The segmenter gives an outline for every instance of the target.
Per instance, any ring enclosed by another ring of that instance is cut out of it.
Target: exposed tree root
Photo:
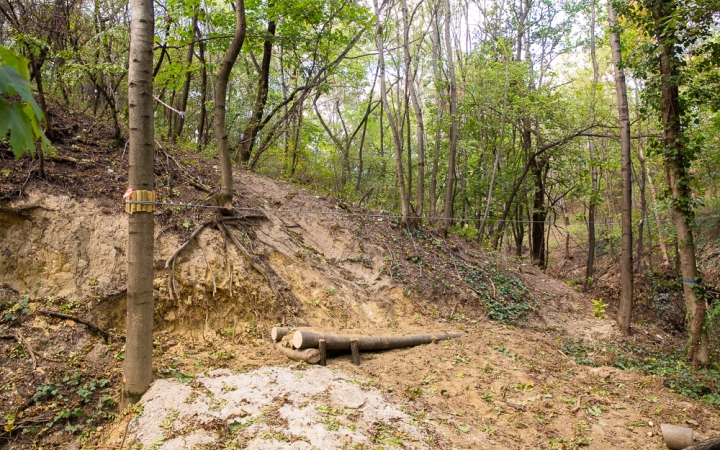
[[[171,299],[178,299],[174,276],[174,266],[176,259],[181,252],[192,242],[194,238],[200,234],[202,230],[209,226],[214,227],[218,227],[218,224],[221,224],[225,222],[238,221],[242,220],[246,217],[220,217],[204,223],[199,226],[192,234],[189,239],[182,244],[168,259],[165,264],[165,269],[168,273],[169,277],[168,282],[169,291]],[[213,275],[213,281],[215,284],[214,275]],[[214,291],[215,294],[216,287]]]
[[[177,299],[174,283],[174,262],[177,257],[193,240],[203,229],[209,225],[217,223],[213,220],[202,224],[193,232],[189,239],[178,248],[168,259],[165,265],[165,269],[168,273],[169,277],[168,283],[169,291],[171,299]]]
[[[255,270],[266,279],[277,299],[282,298],[275,283],[264,268],[257,263],[254,258],[236,237],[227,227],[224,223],[220,222],[218,226],[230,239],[240,251],[248,260],[251,266]]]
[[[50,211],[58,211],[55,209],[53,209],[42,206],[42,205],[33,204],[17,207],[0,207],[0,213],[9,214],[15,215],[23,218],[28,216],[28,212],[32,210],[39,209]]]
[[[106,343],[110,340],[111,336],[107,331],[103,330],[96,325],[90,322],[80,318],[73,316],[53,311],[43,310],[38,310],[39,314],[63,319],[70,320],[80,323],[86,326],[90,329],[100,334],[104,339]]]

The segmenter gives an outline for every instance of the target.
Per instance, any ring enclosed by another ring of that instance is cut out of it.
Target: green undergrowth
[[[466,286],[458,286],[455,274],[443,268],[449,266],[455,268],[460,279],[468,285],[468,291],[487,310],[489,320],[505,323],[520,322],[533,308],[535,303],[532,294],[522,281],[506,272],[500,263],[490,255],[485,255],[483,261],[462,251],[462,246],[447,240],[436,238],[432,234],[418,230],[410,231],[401,227],[400,222],[393,222],[392,227],[399,230],[397,234],[393,233],[378,236],[388,250],[379,272],[399,283],[415,283],[418,279],[411,271],[412,265],[430,285],[433,293],[451,291],[459,288],[465,290]],[[362,256],[345,257],[346,261],[360,262],[367,267],[372,267],[372,261]],[[416,286],[412,288],[420,292],[420,288]]]
[[[573,340],[567,339],[562,341],[562,351],[577,363],[592,366],[600,366],[600,360],[609,365],[625,370],[635,370],[645,374],[658,376],[664,379],[663,385],[669,390],[690,398],[704,402],[720,409],[720,364],[714,364],[708,367],[696,370],[687,364],[683,348],[657,348],[645,347],[617,341],[599,344],[587,344],[582,340]]]
[[[505,273],[496,266],[481,267],[456,262],[460,276],[465,280],[486,309],[491,320],[507,323],[521,320],[533,307],[530,302],[532,295],[522,281]]]

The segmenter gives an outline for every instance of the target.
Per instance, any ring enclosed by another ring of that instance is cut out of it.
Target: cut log
[[[274,342],[278,342],[278,341],[282,340],[283,337],[292,332],[291,328],[287,327],[273,327],[271,330],[271,337]]]
[[[320,362],[321,355],[319,350],[315,348],[311,348],[299,350],[288,348],[283,346],[279,343],[275,343],[275,348],[284,354],[290,359],[298,361],[304,361],[310,364],[316,364]]]
[[[371,351],[384,350],[409,347],[427,344],[442,340],[462,337],[463,333],[459,332],[424,334],[401,336],[372,336],[350,335],[327,334],[305,330],[299,330],[294,333],[292,340],[293,345],[296,349],[311,348],[317,348],[320,338],[326,341],[326,350],[337,350],[350,351],[350,341],[357,338],[359,350],[364,351]]]
[[[676,450],[684,449],[693,445],[693,431],[691,428],[669,424],[661,424],[660,426],[665,444],[669,449]]]

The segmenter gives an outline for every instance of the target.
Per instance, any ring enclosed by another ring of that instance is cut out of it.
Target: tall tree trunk
[[[596,230],[595,226],[596,218],[596,212],[598,200],[598,168],[595,162],[595,143],[594,138],[590,137],[588,144],[588,151],[591,181],[591,190],[588,205],[588,248],[586,270],[584,286],[585,290],[588,290],[594,279],[594,270],[596,247]],[[591,120],[594,121],[596,94],[599,73],[596,55],[595,27],[596,25],[596,5],[595,0],[591,0],[590,49],[591,59],[593,70],[592,97],[590,111]]]
[[[188,47],[188,51],[186,60],[187,66],[187,70],[180,100],[178,104],[178,110],[185,113],[187,106],[192,76],[191,66],[194,53],[194,35],[193,40]],[[183,114],[176,119],[176,125],[170,140],[172,144],[176,142],[176,138],[182,135],[185,119],[185,115]],[[193,31],[197,28],[197,12],[192,18]]]
[[[674,41],[676,32],[672,28],[674,22],[670,20],[674,15],[676,4],[674,0],[660,0],[654,4],[652,15],[655,22],[656,38],[659,45],[659,65],[661,97],[660,101],[663,129],[663,154],[667,181],[670,188],[671,211],[676,230],[687,315],[691,339],[688,351],[688,358],[695,366],[708,364],[709,360],[708,333],[704,325],[706,309],[705,289],[702,283],[702,278],[697,268],[693,233],[694,215],[690,185],[691,175],[688,171],[690,162],[687,151],[684,147],[681,123],[682,112],[679,94],[678,52]]]
[[[646,197],[646,166],[644,156],[641,149],[639,149],[638,157],[640,165],[640,170],[639,185],[641,208],[641,219],[638,226],[637,253],[637,261],[636,270],[639,275],[642,272],[643,266],[643,257],[644,249],[643,236],[644,226],[648,215]],[[651,248],[651,241],[650,243],[649,242]]]
[[[570,227],[570,223],[568,207],[567,202],[563,200],[563,215],[565,231],[565,242],[564,259],[569,260],[573,259],[573,258],[570,252],[570,233],[569,229]]]
[[[244,0],[236,0],[235,8],[236,24],[235,34],[224,58],[217,77],[214,102],[215,122],[215,134],[219,155],[221,170],[221,190],[217,202],[222,205],[232,202],[233,194],[233,184],[232,171],[226,122],[226,102],[228,82],[233,67],[244,42],[246,34],[246,21]]]
[[[416,215],[421,218],[423,214],[425,173],[425,128],[421,106],[415,86],[415,80],[414,71],[412,67],[409,43],[409,37],[410,27],[407,4],[406,0],[402,0],[402,12],[404,25],[403,46],[406,77],[409,90],[409,95],[416,121],[417,168],[418,181],[417,179],[416,208]],[[410,146],[408,150],[410,155]]]
[[[454,196],[453,196],[455,173],[455,165],[458,129],[458,119],[457,114],[458,104],[457,91],[454,67],[453,49],[450,30],[451,20],[450,2],[447,0],[445,5],[446,9],[445,35],[446,49],[446,57],[449,82],[450,104],[451,130],[450,128],[450,144],[448,162],[448,172],[446,186],[444,216],[444,220],[440,223],[439,232],[445,237],[451,221],[453,217]]]
[[[522,215],[523,208],[521,204],[517,204],[516,207],[515,221],[512,227],[514,238],[515,238],[516,254],[517,258],[522,256],[522,245],[524,238],[524,227],[523,223],[524,221]]]
[[[372,106],[374,95],[374,91],[376,86],[378,75],[377,70],[368,100],[368,103],[363,121],[363,127],[358,152],[358,174],[355,189],[357,195],[360,191],[361,181],[363,170],[363,151],[366,135],[367,126],[369,121],[369,117],[372,111]]]
[[[168,130],[167,139],[170,140],[174,132],[175,112],[169,108],[165,108],[165,113],[166,119],[168,126]],[[178,107],[175,103],[176,91],[177,90],[173,89],[170,98],[169,105],[173,105],[174,107]]]
[[[263,45],[263,54],[261,62],[258,83],[258,90],[251,118],[247,127],[243,135],[243,140],[240,148],[239,161],[244,164],[249,163],[254,144],[261,126],[261,122],[268,95],[270,66],[272,54],[272,48],[276,30],[276,23],[274,18],[268,20],[267,35]]]
[[[632,231],[632,182],[630,146],[630,125],[626,83],[622,60],[620,36],[616,32],[612,31],[617,25],[616,15],[611,3],[608,3],[608,20],[610,28],[610,41],[613,61],[618,102],[621,154],[621,176],[622,180],[621,213],[622,247],[620,267],[621,285],[621,294],[617,317],[618,329],[625,335],[630,335],[630,326],[633,296]]]
[[[401,207],[402,223],[407,227],[411,226],[409,219],[410,211],[409,197],[406,190],[402,157],[402,143],[397,124],[388,103],[386,81],[384,52],[383,27],[377,0],[374,0],[375,13],[377,22],[376,29],[376,36],[378,52],[378,59],[381,101],[392,133],[395,149],[396,169],[397,181],[400,195]]]
[[[152,382],[153,300],[154,213],[150,212],[134,212],[128,216],[127,324],[121,407],[137,402]],[[129,186],[137,190],[150,191],[154,189],[154,158],[153,81],[154,10],[152,0],[130,0],[131,28],[128,81],[129,129]]]
[[[206,106],[207,98],[207,70],[204,55],[204,49],[205,45],[202,41],[199,45],[199,57],[201,65],[200,73],[201,77],[201,84],[200,88],[201,92],[201,96],[199,108],[199,113],[197,133],[197,144],[199,149],[203,148],[204,137],[206,132],[207,110]]]
[[[656,226],[658,229],[658,238],[663,258],[663,264],[667,267],[671,266],[670,256],[667,247],[665,234],[662,230],[662,219],[657,209],[658,208],[652,208]],[[652,199],[657,202],[657,192],[650,172],[648,169],[647,176],[648,186],[649,186]]]
[[[531,229],[532,229],[531,258],[536,265],[542,270],[546,269],[545,262],[545,224],[547,215],[547,211],[545,203],[545,175],[548,169],[548,164],[547,157],[537,157],[533,156],[531,162],[530,169],[533,175],[534,190],[532,220]]]
[[[440,31],[439,18],[441,6],[441,1],[438,1],[437,5],[433,7],[431,12],[432,18],[432,63],[433,83],[435,88],[436,122],[432,169],[430,183],[430,193],[429,204],[430,212],[429,216],[434,220],[437,215],[437,210],[436,206],[437,198],[437,179],[439,160],[440,145],[442,130],[442,121],[444,106],[444,97],[441,85],[441,75],[439,65],[441,50]]]

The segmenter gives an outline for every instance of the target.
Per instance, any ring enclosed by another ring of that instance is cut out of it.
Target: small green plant
[[[329,287],[324,290],[326,291],[324,291],[327,296],[332,296],[336,294],[336,290],[335,286],[329,286]]]
[[[594,316],[599,319],[604,319],[607,317],[606,310],[608,304],[603,302],[602,299],[593,299],[592,301],[594,306],[593,313]]]
[[[60,309],[60,312],[65,313],[70,313],[77,309],[80,304],[74,300],[69,300],[61,305],[59,309]]]
[[[337,431],[339,428],[339,420],[333,417],[326,417],[324,421],[324,428],[329,431]]]
[[[405,392],[409,398],[409,399],[413,401],[420,397],[422,394],[422,389],[418,388],[414,388],[410,386],[406,388]]]
[[[0,302],[0,307],[3,313],[1,322],[9,323],[17,320],[19,316],[29,314],[30,311],[29,306],[29,300],[26,296],[22,301],[16,303],[6,302]]]
[[[19,343],[10,351],[8,356],[13,359],[25,359],[29,357],[29,354],[26,348],[23,343]]]

